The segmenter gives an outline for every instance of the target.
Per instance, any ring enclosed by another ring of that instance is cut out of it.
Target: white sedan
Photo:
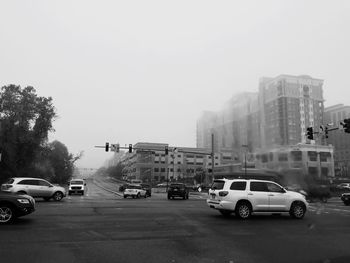
[[[146,198],[147,197],[146,190],[142,188],[142,186],[138,184],[129,184],[124,191],[123,196],[124,194],[124,198],[128,198],[126,197],[131,196],[133,198],[138,198],[142,197]]]

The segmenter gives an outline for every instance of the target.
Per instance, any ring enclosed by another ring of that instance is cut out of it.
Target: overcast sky
[[[196,147],[196,121],[203,110],[219,110],[228,99],[238,92],[247,91],[257,91],[259,78],[265,76],[273,77],[283,74],[299,75],[304,74],[324,80],[324,97],[326,106],[341,103],[350,105],[350,89],[349,85],[350,65],[350,1],[295,1],[248,1],[164,0],[116,1],[59,0],[23,1],[12,0],[0,2],[0,85],[15,84],[24,87],[30,85],[36,89],[39,96],[52,97],[59,117],[54,123],[55,132],[50,135],[50,140],[58,140],[65,144],[73,155],[84,150],[84,156],[77,164],[81,167],[98,167],[113,154],[93,147],[107,142],[125,144],[141,142],[151,142],[168,143],[172,146]]]

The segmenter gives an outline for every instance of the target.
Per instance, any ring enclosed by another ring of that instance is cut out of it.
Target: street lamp
[[[245,166],[244,164],[245,170],[245,176],[246,178],[247,170],[247,158],[246,157],[248,149],[248,145],[242,145],[243,148],[245,148],[244,155],[244,162]]]

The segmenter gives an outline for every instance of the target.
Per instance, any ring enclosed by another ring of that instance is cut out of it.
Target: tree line
[[[48,142],[48,133],[54,131],[53,123],[57,116],[53,101],[51,97],[46,97],[38,96],[35,89],[30,86],[22,88],[17,85],[8,85],[2,87],[0,91],[0,178],[0,183],[11,177],[37,177],[46,179],[53,183],[64,184],[73,176],[74,164],[82,155],[75,156],[71,154],[63,143],[58,141]]]

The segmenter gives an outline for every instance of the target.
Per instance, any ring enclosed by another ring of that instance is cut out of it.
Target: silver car
[[[66,191],[64,187],[54,185],[43,179],[39,178],[17,177],[8,179],[4,184],[1,185],[1,191],[14,193],[21,194],[25,194],[29,195],[33,197],[38,197],[42,198],[47,201],[51,199],[51,198],[56,201],[60,201],[64,197],[66,196]]]

